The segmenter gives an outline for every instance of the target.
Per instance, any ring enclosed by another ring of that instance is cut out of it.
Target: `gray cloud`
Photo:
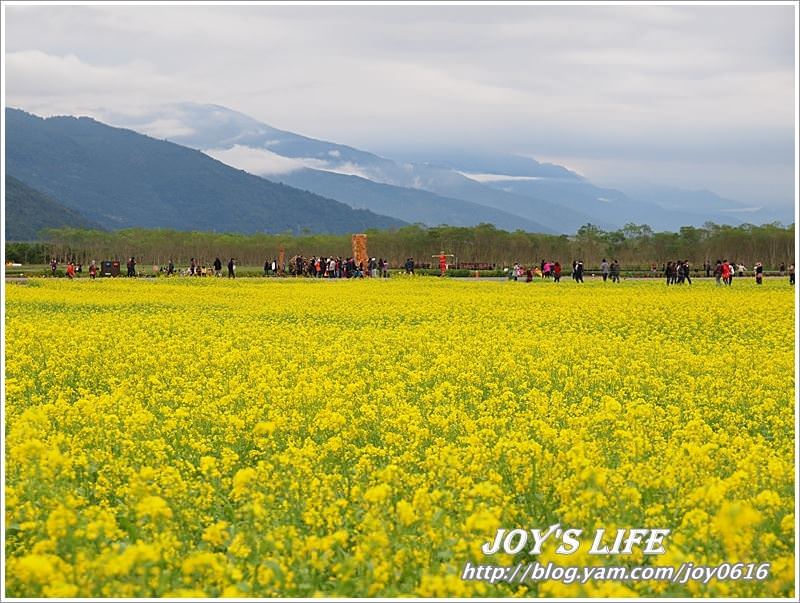
[[[226,105],[279,128],[379,151],[469,146],[561,158],[593,166],[593,178],[617,177],[627,169],[632,180],[654,175],[665,184],[686,185],[696,183],[679,164],[724,166],[708,170],[707,187],[760,191],[771,201],[785,201],[794,184],[795,7],[791,6],[675,6],[428,6],[307,7],[299,6],[6,6],[6,103],[44,114],[130,112],[150,105],[188,100]]]

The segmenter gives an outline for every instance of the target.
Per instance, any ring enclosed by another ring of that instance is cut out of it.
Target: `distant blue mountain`
[[[283,157],[309,159],[321,161],[332,167],[351,164],[375,169],[378,175],[384,169],[387,177],[405,178],[395,162],[348,146],[304,136],[275,128],[236,111],[220,106],[186,102],[163,106],[151,112],[131,116],[112,112],[105,114],[105,119],[111,123],[155,136],[162,137],[178,144],[200,150],[227,149],[236,146],[264,149]],[[164,124],[174,124],[174,129],[165,128]]]
[[[645,184],[625,186],[626,191],[631,198],[642,200],[651,203],[656,203],[667,209],[672,209],[690,211],[701,209],[716,211],[727,211],[747,208],[746,204],[740,201],[724,198],[708,190],[690,190],[674,187]]]
[[[740,220],[731,215],[713,211],[705,212],[700,209],[694,212],[681,209],[668,209],[645,199],[632,199],[624,193],[618,190],[596,186],[584,180],[540,179],[536,180],[492,181],[489,185],[517,195],[549,199],[557,197],[562,205],[577,210],[581,210],[596,216],[596,224],[607,223],[616,224],[634,222],[632,223],[655,225],[660,230],[677,230],[686,225],[699,226],[708,221],[723,222],[731,224],[739,224]]]
[[[294,183],[312,190],[326,190],[325,195],[358,207],[366,206],[376,210],[365,196],[352,199],[342,195],[341,180],[308,173],[292,175],[295,170],[308,169],[355,175],[371,181],[396,187],[435,193],[429,200],[442,206],[417,214],[404,213],[409,221],[433,225],[429,220],[455,210],[454,200],[468,201],[461,216],[451,214],[446,218],[454,224],[472,223],[477,219],[469,216],[477,210],[475,204],[485,206],[482,212],[492,212],[506,225],[509,214],[516,217],[515,225],[522,229],[532,228],[531,224],[538,224],[546,231],[571,233],[587,222],[597,222],[596,217],[540,199],[509,194],[480,183],[447,166],[420,163],[398,162],[341,144],[311,138],[271,127],[240,113],[219,106],[182,103],[159,108],[152,112],[130,117],[111,113],[106,116],[111,121],[143,132],[160,133],[176,143],[195,148],[268,179]],[[272,155],[296,160],[294,169],[275,170]],[[229,149],[251,150],[255,158],[242,161],[239,156],[220,153]],[[175,125],[172,133],[159,129],[164,122]],[[405,199],[421,200],[421,196],[412,196],[402,193]],[[331,182],[331,190],[321,187],[323,182]],[[546,170],[547,165],[525,160]],[[258,153],[264,156],[263,166],[258,163]],[[440,197],[449,199],[446,205]]]
[[[756,203],[748,203],[723,197],[711,191],[705,190],[693,190],[649,184],[637,184],[625,186],[626,193],[635,201],[653,203],[672,211],[680,212],[695,213],[699,210],[706,212],[713,211],[718,217],[715,221],[719,223],[742,223],[761,224],[781,221],[785,226],[794,222],[794,213],[791,205],[777,207],[760,205]]]
[[[23,182],[6,173],[5,182],[5,236],[7,241],[37,241],[43,229],[67,227],[90,229],[101,229],[100,225],[87,219],[79,213],[67,207],[43,193],[27,185]]]
[[[402,221],[365,210],[358,210],[337,201],[281,184],[274,183],[233,168],[192,149],[146,136],[130,130],[111,127],[89,118],[57,117],[45,119],[14,109],[6,109],[6,169],[24,182],[106,228],[153,227],[250,233],[299,231],[345,233],[374,228],[388,228],[404,225]]]
[[[166,137],[177,143],[201,150],[227,163],[268,179],[291,183],[357,207],[383,211],[390,206],[392,216],[403,215],[405,220],[433,225],[436,220],[444,219],[453,224],[469,224],[490,210],[504,212],[493,216],[492,223],[505,228],[509,219],[525,230],[536,225],[551,232],[570,233],[589,222],[606,229],[618,228],[628,222],[647,223],[657,230],[678,228],[684,225],[701,225],[707,221],[736,224],[742,221],[739,211],[721,207],[708,199],[678,194],[669,198],[647,194],[633,195],[608,187],[600,187],[565,167],[521,156],[473,149],[406,154],[401,162],[341,144],[309,137],[278,129],[221,106],[190,103],[180,103],[156,108],[150,112],[135,116],[108,114],[112,122],[144,132]],[[348,180],[327,175],[332,173],[356,176],[363,181]],[[371,188],[363,179],[396,188]],[[426,191],[434,196],[414,195],[407,191]],[[471,203],[462,207],[455,204],[459,200]]]
[[[420,189],[404,188],[375,182],[356,176],[305,168],[273,177],[277,180],[297,188],[318,193],[322,190],[328,196],[357,208],[369,209],[377,213],[397,218],[409,222],[416,222],[428,225],[472,226],[482,223],[489,223],[508,231],[523,230],[530,232],[551,233],[555,231],[541,224],[501,210],[459,199],[448,198]]]
[[[737,214],[718,211],[714,204],[705,205],[700,199],[686,199],[685,205],[663,205],[650,195],[632,196],[618,189],[597,186],[578,174],[558,165],[538,162],[530,158],[498,153],[463,151],[456,150],[415,156],[419,160],[432,158],[433,163],[446,166],[479,181],[484,185],[518,197],[547,201],[566,210],[570,210],[584,217],[583,223],[589,221],[604,228],[616,228],[628,222],[646,223],[659,230],[676,230],[685,225],[699,226],[708,221],[733,224],[742,223]],[[680,191],[672,199],[681,197]]]
[[[481,174],[501,174],[509,176],[524,177],[552,178],[570,180],[584,180],[581,176],[562,166],[550,163],[542,163],[530,157],[503,153],[494,153],[469,150],[451,149],[446,151],[435,151],[427,152],[420,158],[409,159],[408,161],[446,168],[461,172]]]

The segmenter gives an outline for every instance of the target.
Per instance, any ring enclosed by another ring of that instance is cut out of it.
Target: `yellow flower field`
[[[333,282],[242,280],[33,281],[6,285],[6,588],[9,596],[377,596],[792,595],[794,579],[794,359],[793,288],[773,278],[760,288],[744,278],[725,289],[706,282],[668,288],[660,282],[514,283],[392,278],[388,281]],[[488,584],[460,580],[465,561],[509,564],[536,560],[526,554],[484,558],[479,547],[500,528],[545,528],[553,523],[584,529],[628,527],[671,528],[664,556],[590,557],[582,550],[564,559],[547,548],[539,560],[582,565],[771,562],[768,580],[675,584],[663,582]]]

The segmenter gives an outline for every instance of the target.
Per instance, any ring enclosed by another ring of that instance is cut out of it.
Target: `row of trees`
[[[442,251],[455,255],[457,262],[484,262],[506,267],[518,262],[529,264],[551,259],[567,263],[579,258],[588,266],[597,266],[603,258],[619,260],[627,269],[646,268],[655,262],[660,265],[666,260],[687,259],[697,267],[707,260],[726,259],[739,261],[751,267],[758,260],[770,268],[794,262],[795,227],[778,224],[729,226],[707,223],[702,228],[684,227],[678,232],[655,232],[647,225],[628,224],[620,230],[604,231],[589,223],[572,236],[503,231],[486,224],[470,227],[428,227],[413,225],[393,230],[367,231],[370,256],[387,258],[393,266],[400,266],[410,256],[418,262],[428,262]],[[111,232],[62,228],[45,231],[43,242],[35,244],[7,244],[6,249],[7,262],[45,263],[53,256],[63,259],[70,257],[82,261],[126,258],[133,255],[142,263],[164,265],[171,259],[178,265],[185,264],[193,257],[209,264],[215,257],[226,258],[234,257],[243,265],[261,265],[266,258],[277,258],[282,247],[287,259],[295,255],[351,256],[351,238],[345,235],[305,234],[242,234],[180,231],[157,229],[129,229]]]

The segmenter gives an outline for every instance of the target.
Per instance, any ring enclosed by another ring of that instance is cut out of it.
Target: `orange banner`
[[[352,252],[356,265],[362,265],[366,270],[369,258],[367,251],[367,235],[363,234],[354,234],[352,237]]]

